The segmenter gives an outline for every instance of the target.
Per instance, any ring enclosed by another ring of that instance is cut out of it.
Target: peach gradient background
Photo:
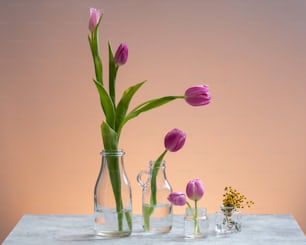
[[[306,127],[306,0],[234,1],[186,1],[108,1],[60,0],[48,1],[0,0],[0,116],[0,241],[4,239],[24,213],[93,213],[93,189],[100,166],[100,151],[102,147],[99,125],[103,119],[96,90],[91,80],[93,76],[93,67],[87,39],[88,9],[92,6],[103,8],[105,13],[101,29],[101,49],[106,50],[107,39],[111,41],[115,50],[122,40],[129,44],[129,59],[127,64],[119,70],[118,89],[121,93],[125,88],[142,80],[148,80],[133,101],[132,106],[150,98],[166,95],[180,95],[191,85],[207,83],[214,99],[209,106],[195,108],[187,105],[182,99],[142,115],[127,124],[121,137],[121,147],[126,151],[125,166],[133,188],[134,213],[140,213],[141,189],[136,182],[136,176],[139,170],[148,168],[148,161],[155,158],[163,151],[163,136],[172,128],[177,127],[187,132],[187,140],[183,149],[176,153],[167,153],[167,177],[175,190],[184,190],[187,180],[196,177],[202,178],[207,192],[201,203],[213,214],[221,203],[224,185],[232,185],[256,202],[254,207],[244,211],[250,213],[288,213],[293,214],[305,232],[306,228],[305,199]],[[175,207],[175,213],[182,213],[183,209]],[[103,54],[104,62],[108,58]]]

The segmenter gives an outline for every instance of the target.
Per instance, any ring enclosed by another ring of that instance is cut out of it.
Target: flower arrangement
[[[153,169],[151,180],[151,187],[152,193],[151,200],[151,204],[154,205],[156,204],[156,176],[160,165],[164,157],[168,151],[173,152],[180,150],[183,146],[185,142],[186,138],[186,134],[182,131],[179,129],[175,128],[167,133],[164,139],[165,150],[163,152],[157,159],[154,164]]]
[[[215,229],[216,232],[221,234],[232,233],[241,231],[241,213],[237,209],[246,207],[250,207],[255,203],[252,201],[247,199],[245,195],[242,194],[232,187],[227,185],[224,189],[225,193],[223,194],[223,198],[221,207],[219,212],[217,212]]]
[[[120,44],[114,55],[110,42],[108,42],[109,65],[108,76],[108,90],[103,77],[104,73],[102,61],[100,54],[99,43],[99,27],[101,23],[103,15],[102,9],[90,8],[89,21],[89,32],[88,39],[94,65],[95,77],[93,80],[100,98],[100,102],[105,118],[101,125],[101,132],[104,149],[108,151],[117,151],[119,146],[119,141],[122,129],[127,122],[132,119],[145,112],[161,106],[177,99],[183,99],[189,104],[193,106],[200,106],[208,104],[211,98],[207,85],[198,85],[187,89],[184,95],[172,96],[165,96],[158,98],[150,99],[142,103],[129,111],[129,107],[131,100],[135,94],[146,81],[143,81],[127,88],[123,93],[119,101],[117,101],[116,86],[116,79],[119,68],[126,64],[128,57],[128,45],[124,43]],[[118,213],[122,213],[123,208],[121,196],[120,175],[116,174],[119,167],[117,161],[109,159],[108,163],[112,170],[110,173],[111,184],[116,204],[116,209]],[[118,214],[118,228],[121,229],[123,216]]]
[[[204,187],[202,181],[199,179],[193,179],[188,182],[186,188],[186,192],[187,196],[190,200],[194,201],[194,209],[187,200],[186,195],[182,192],[173,192],[168,196],[168,200],[173,204],[179,206],[184,206],[186,203],[193,217],[194,225],[194,235],[195,237],[200,234],[200,228],[198,222],[198,201],[203,197],[204,193]]]
[[[254,204],[254,202],[250,200],[247,200],[246,196],[242,194],[235,189],[230,186],[226,186],[224,189],[225,193],[223,195],[223,206],[225,207],[244,208],[245,206],[248,207],[252,207],[250,206]]]
[[[144,225],[145,230],[149,230],[150,228],[150,217],[154,210],[154,208],[157,203],[156,193],[157,191],[156,182],[156,178],[161,164],[164,158],[164,157],[168,151],[173,152],[175,152],[181,149],[185,143],[186,137],[186,136],[185,132],[184,132],[179,129],[175,128],[168,132],[164,138],[164,143],[165,149],[162,153],[154,162],[153,168],[152,171],[150,185],[151,189],[150,206],[147,208],[143,209],[143,213]]]

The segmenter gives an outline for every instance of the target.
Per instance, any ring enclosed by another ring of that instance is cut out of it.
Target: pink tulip
[[[189,181],[186,187],[186,193],[189,199],[196,201],[200,200],[204,194],[204,187],[202,181],[199,179],[194,179]]]
[[[210,103],[211,97],[210,93],[208,91],[208,86],[206,85],[199,85],[188,88],[185,92],[185,99],[187,103],[193,106],[198,106],[205,105],[209,103]]]
[[[167,133],[164,139],[164,144],[166,149],[172,152],[175,152],[181,149],[183,146],[185,142],[186,138],[186,134],[182,131],[176,128]]]
[[[186,197],[184,193],[182,192],[173,192],[169,194],[168,199],[172,204],[179,206],[184,206],[186,203]]]
[[[118,48],[115,54],[114,60],[117,65],[123,65],[127,62],[128,56],[128,48],[127,44],[123,43],[121,43]]]
[[[92,33],[94,31],[96,27],[99,22],[100,18],[102,14],[102,10],[101,9],[91,8],[90,9],[89,25],[89,29]]]

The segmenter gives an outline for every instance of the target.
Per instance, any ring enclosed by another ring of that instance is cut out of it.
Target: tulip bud
[[[115,54],[114,60],[117,65],[123,65],[127,62],[128,56],[128,48],[127,44],[121,43],[118,48]]]
[[[184,193],[182,192],[173,192],[169,194],[168,199],[172,204],[179,206],[184,206],[186,203],[186,197]]]
[[[102,14],[102,10],[101,9],[91,8],[90,9],[89,25],[89,29],[92,33],[94,31],[96,27],[99,22],[100,18]]]
[[[175,152],[181,149],[183,146],[185,142],[186,138],[186,134],[182,131],[176,128],[166,134],[164,141],[165,148],[170,151],[173,152]]]
[[[186,193],[189,199],[196,201],[200,200],[204,194],[204,187],[202,181],[199,179],[194,179],[189,181],[186,187]]]
[[[187,89],[185,93],[185,99],[187,103],[193,106],[198,106],[205,105],[209,103],[210,103],[211,97],[211,96],[208,91],[208,86],[206,85],[197,85],[199,86],[194,86]]]

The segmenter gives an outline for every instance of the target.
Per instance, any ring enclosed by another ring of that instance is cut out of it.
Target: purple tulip
[[[123,65],[127,62],[128,56],[128,48],[127,44],[123,43],[121,43],[118,48],[115,54],[114,60],[117,65]]]
[[[189,181],[186,187],[186,193],[189,199],[196,201],[200,200],[204,194],[204,187],[202,181],[199,179],[194,179]]]
[[[169,131],[166,135],[164,139],[164,144],[166,149],[172,152],[175,152],[181,149],[183,146],[185,142],[186,138],[186,134],[182,131],[176,128],[172,129],[174,130]]]
[[[187,103],[193,106],[197,106],[206,105],[206,104],[210,103],[211,97],[210,93],[208,91],[208,85],[198,85],[188,88],[185,92],[185,99]]]
[[[92,33],[94,31],[100,19],[102,14],[102,10],[101,9],[91,8],[90,9],[89,25],[89,29]]]
[[[168,199],[172,204],[179,206],[184,206],[186,203],[186,197],[184,193],[182,192],[173,192],[169,194]]]

